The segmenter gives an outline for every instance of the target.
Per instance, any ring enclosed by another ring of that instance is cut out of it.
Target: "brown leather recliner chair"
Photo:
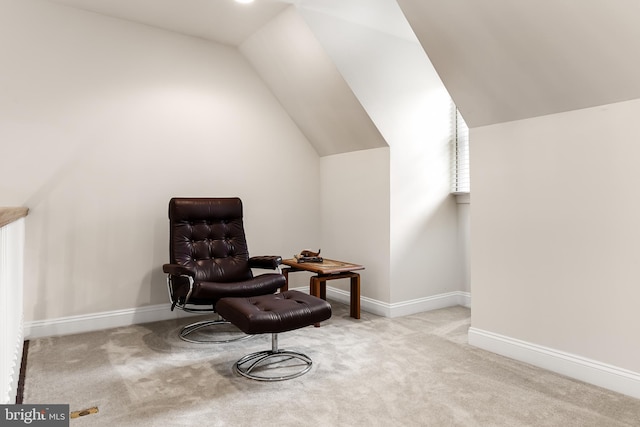
[[[282,260],[281,256],[267,256],[249,257],[243,224],[243,207],[240,198],[172,198],[169,203],[170,237],[170,264],[165,264],[162,269],[167,275],[167,284],[171,302],[171,310],[178,308],[188,312],[202,313],[207,312],[215,313],[215,306],[219,299],[226,297],[246,297],[273,294],[286,283],[279,266]],[[202,343],[215,342],[227,342],[247,337],[240,333],[233,338],[216,338],[214,333],[203,339],[191,339],[188,335],[205,327],[229,323],[218,316],[217,319],[201,321],[185,326],[180,332],[180,337],[185,341]],[[254,276],[251,268],[271,269],[278,271]]]

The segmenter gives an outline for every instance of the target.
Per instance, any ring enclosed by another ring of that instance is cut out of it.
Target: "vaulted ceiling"
[[[397,0],[400,6],[451,95],[459,106],[466,121],[472,127],[521,119],[640,98],[640,24],[640,3],[636,0],[547,0],[525,1],[503,0]]]
[[[176,32],[238,47],[260,75],[319,155],[323,156],[387,146],[387,143],[338,70],[293,5],[318,3],[317,0],[257,0],[251,4],[240,4],[232,0],[49,0],[56,3]],[[375,14],[360,14],[365,1],[371,4],[391,4],[404,25],[403,30],[411,32],[397,5],[393,0],[352,0],[348,2],[322,0],[320,9],[324,12],[347,5],[346,14],[358,19],[360,25],[375,25],[386,20],[384,28],[388,32],[396,31],[383,7],[374,8]]]
[[[640,46],[640,3],[636,0],[542,0],[534,1],[492,0],[396,0],[362,0],[258,0],[248,5],[238,4],[230,0],[49,0],[62,4],[237,46],[281,13],[290,5],[328,13],[339,11],[341,18],[401,37],[415,33],[452,97],[458,105],[470,127],[474,127],[640,98],[640,59],[637,53]],[[393,6],[401,8],[409,23],[389,18]]]
[[[251,4],[241,4],[231,0],[50,0],[57,3],[118,18],[128,20],[226,44],[238,45],[254,32],[272,19],[290,5],[290,1],[268,0],[258,0]]]

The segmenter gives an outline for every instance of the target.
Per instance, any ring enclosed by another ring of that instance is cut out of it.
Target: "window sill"
[[[470,204],[470,192],[453,192],[455,193],[451,193],[456,197],[456,203],[461,204]]]

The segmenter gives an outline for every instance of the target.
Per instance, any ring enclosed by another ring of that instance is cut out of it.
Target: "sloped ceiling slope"
[[[413,32],[407,23],[395,0],[291,0],[299,10],[303,10],[303,12],[311,12],[320,13],[335,17],[339,19],[377,31],[413,42],[416,40]]]
[[[305,136],[321,156],[388,146],[386,142],[336,67],[292,4],[311,3],[306,0],[258,0],[251,4],[239,4],[231,0],[48,0],[55,3],[134,22],[237,47],[248,58]],[[366,0],[332,0],[331,4],[350,8],[352,15],[372,20],[371,12],[363,16],[362,11],[374,12],[375,22],[383,22],[384,10],[378,11]],[[396,30],[387,24],[386,31]]]
[[[250,5],[237,3],[232,0],[49,0],[56,3],[117,18],[140,23],[225,44],[237,46],[256,30],[274,17],[289,5],[287,1],[263,0]]]
[[[640,24],[640,3],[636,0],[549,0],[527,1],[499,0],[398,0],[399,5],[469,126],[475,127],[640,98]]]
[[[291,6],[247,39],[240,47],[240,51],[247,57],[309,141],[321,157],[330,155],[388,146],[381,134],[340,73],[338,69],[295,8]]]

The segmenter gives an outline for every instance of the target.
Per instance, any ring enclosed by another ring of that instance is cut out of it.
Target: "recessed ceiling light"
[[[246,4],[251,3],[255,0],[234,0],[238,3]]]

